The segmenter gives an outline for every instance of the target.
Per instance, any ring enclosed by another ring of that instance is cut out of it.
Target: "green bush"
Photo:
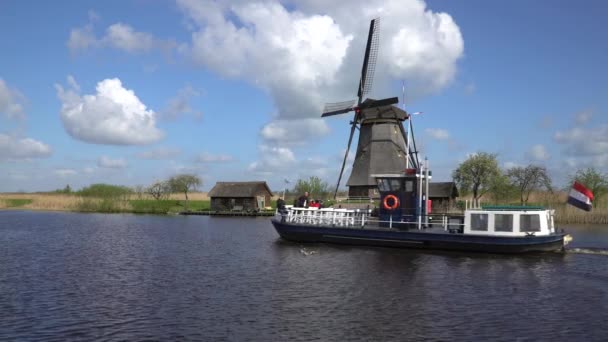
[[[80,190],[77,194],[83,197],[108,198],[114,198],[125,197],[133,192],[128,187],[122,186],[113,185],[105,184],[94,184]]]
[[[31,199],[4,199],[4,201],[6,205],[6,207],[19,207],[32,203],[33,200]]]

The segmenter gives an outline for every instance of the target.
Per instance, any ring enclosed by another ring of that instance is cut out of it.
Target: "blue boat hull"
[[[559,251],[563,249],[564,232],[547,236],[504,237],[428,232],[417,230],[375,229],[355,228],[339,228],[328,226],[315,226],[302,224],[282,222],[275,218],[271,222],[282,239],[297,242],[320,242],[353,245],[428,249],[451,250],[494,253],[525,253]]]

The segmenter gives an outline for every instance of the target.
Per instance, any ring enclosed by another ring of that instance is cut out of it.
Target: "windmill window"
[[[520,232],[537,232],[541,230],[540,227],[540,218],[538,214],[524,214],[520,215]]]

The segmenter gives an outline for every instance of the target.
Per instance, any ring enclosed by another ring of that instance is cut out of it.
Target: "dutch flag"
[[[571,190],[570,191],[568,199],[568,203],[579,208],[587,211],[591,211],[592,207],[592,202],[594,198],[593,193],[583,185],[575,181]]]

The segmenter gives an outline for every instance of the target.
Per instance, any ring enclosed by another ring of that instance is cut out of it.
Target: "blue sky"
[[[323,103],[351,99],[355,93],[370,18],[381,17],[380,54],[371,98],[401,96],[401,83],[406,82],[406,109],[425,113],[414,118],[417,141],[433,170],[436,181],[449,180],[452,170],[472,153],[480,151],[498,153],[502,167],[533,164],[546,166],[558,185],[578,169],[592,166],[608,173],[608,48],[604,18],[608,5],[601,1],[511,1],[507,2],[427,0],[358,0],[329,5],[321,1],[148,1],[2,1],[0,5],[0,191],[47,191],[70,185],[76,189],[96,182],[144,186],[179,173],[195,173],[204,180],[203,190],[208,190],[218,181],[241,180],[266,180],[273,189],[281,189],[284,178],[295,180],[315,175],[335,185],[348,136],[350,115],[320,119]]]

